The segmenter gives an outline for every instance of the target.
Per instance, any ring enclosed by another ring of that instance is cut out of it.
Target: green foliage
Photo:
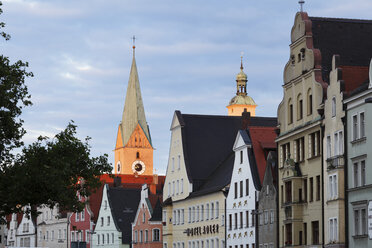
[[[6,177],[0,179],[0,188],[3,195],[0,194],[0,206],[6,206],[6,208],[2,207],[1,211],[8,213],[19,211],[19,207],[28,205],[35,206],[44,205],[48,207],[54,207],[57,203],[61,211],[66,210],[75,212],[83,210],[84,204],[79,201],[77,192],[84,197],[89,196],[92,190],[96,189],[100,184],[99,176],[103,173],[109,173],[112,169],[108,162],[108,157],[106,154],[95,158],[90,158],[90,153],[89,138],[86,138],[84,142],[75,137],[76,133],[76,127],[73,123],[69,123],[66,129],[59,133],[52,139],[45,137],[39,137],[38,141],[24,148],[22,153],[16,159],[14,163],[6,168]],[[5,198],[7,202],[2,202]]]
[[[22,139],[26,131],[22,128],[23,120],[19,118],[24,107],[31,105],[30,96],[25,82],[26,78],[34,76],[31,72],[27,72],[28,63],[18,61],[12,65],[7,57],[0,55],[0,218],[11,213],[22,212],[25,206],[30,205],[33,211],[39,206],[43,205],[50,207],[58,205],[61,211],[81,211],[85,205],[79,201],[78,195],[89,196],[100,184],[99,175],[111,172],[112,168],[108,161],[107,154],[97,157],[90,157],[89,137],[82,141],[76,137],[76,127],[73,122],[69,123],[65,130],[56,135],[52,140],[46,137],[39,137],[37,141],[25,148]],[[10,36],[1,30],[6,24],[0,22],[0,34],[5,40],[9,40]],[[23,148],[21,153],[17,155],[13,154],[15,148]],[[0,0],[0,15],[2,13]]]

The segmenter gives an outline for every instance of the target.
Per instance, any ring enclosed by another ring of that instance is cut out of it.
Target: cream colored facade
[[[307,245],[313,245],[310,247],[321,247],[323,243],[322,235],[323,231],[322,214],[322,201],[323,181],[322,177],[321,118],[317,110],[323,108],[322,102],[325,84],[321,79],[321,74],[319,62],[319,50],[312,48],[311,26],[307,25],[309,21],[306,13],[300,12],[296,14],[291,34],[290,58],[284,69],[284,97],[278,108],[278,122],[280,133],[276,141],[279,149],[279,170],[278,174],[279,204],[279,247],[289,246],[296,247],[303,247]]]
[[[345,116],[345,112],[343,109],[343,95],[341,91],[341,80],[339,77],[341,71],[337,66],[338,56],[334,56],[332,63],[332,70],[330,74],[330,83],[327,89],[327,98],[324,105],[324,118],[323,122],[324,128],[323,151],[324,164],[323,168],[324,178],[324,219],[325,247],[344,247],[346,234],[345,229],[345,206],[344,161],[344,124],[342,120]]]
[[[222,191],[194,197],[189,197],[192,190],[193,184],[189,181],[184,161],[181,131],[181,125],[175,113],[172,121],[171,130],[171,140],[168,165],[163,193],[164,204],[163,209],[163,240],[164,248],[224,248],[225,244],[224,211],[225,197]]]

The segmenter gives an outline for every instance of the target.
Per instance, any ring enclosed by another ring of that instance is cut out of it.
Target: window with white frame
[[[331,150],[332,149],[331,146],[331,137],[329,134],[326,139],[326,141],[327,145],[326,143],[327,151],[327,158],[331,158],[332,157]]]
[[[182,215],[181,213],[182,220],[181,218],[181,224],[184,224],[184,209],[182,209],[181,211]]]
[[[214,203],[211,203],[211,208],[210,215],[210,219],[213,219],[214,217]]]
[[[362,112],[352,116],[352,132],[353,130],[352,137],[352,141],[357,140],[365,137],[365,116],[364,112]]]
[[[360,132],[360,138],[366,137],[365,136],[365,121],[364,112],[361,112],[359,115],[359,119],[360,127],[359,132],[360,130],[359,134]]]
[[[337,174],[333,174],[328,176],[328,199],[333,199],[337,198],[338,194],[338,185]]]
[[[367,217],[368,219],[367,212],[367,206],[368,205],[364,204],[353,205],[354,219],[354,234],[355,236],[362,235],[367,235]]]
[[[188,210],[188,223],[191,223],[191,207],[189,207]]]
[[[181,189],[180,192],[182,195],[183,191],[183,177],[180,181],[180,185]]]
[[[166,210],[163,210],[162,218],[162,222],[165,223],[166,223],[167,217],[166,212],[167,214]]]
[[[195,212],[195,206],[193,206],[192,209],[192,222],[195,222],[195,214],[196,210]]]
[[[180,194],[179,193],[179,180],[177,180],[176,189],[176,195]]]
[[[171,184],[169,181],[168,186],[168,197],[172,196],[171,195]]]
[[[209,205],[207,202],[206,207],[206,218],[204,219],[209,220]]]
[[[330,218],[329,221],[329,240],[330,242],[334,242],[338,240],[338,222],[337,218]]]
[[[153,229],[153,231],[152,238],[153,236],[152,241],[158,242],[159,240],[160,242],[160,229]]]
[[[199,222],[200,218],[199,220],[200,216],[200,208],[198,205],[196,208],[196,221]]]
[[[134,242],[137,243],[138,241],[138,233],[137,229],[134,233]]]
[[[145,230],[145,242],[148,242],[148,230]]]
[[[275,218],[274,214],[274,210],[270,210],[270,223],[274,223],[274,216]]]
[[[219,203],[217,200],[215,210],[215,218],[218,219],[219,215]]]
[[[175,181],[173,181],[172,184],[173,188],[172,189],[172,196],[176,195],[175,194]]]
[[[358,161],[353,161],[353,175],[354,187],[358,187],[363,186],[366,184],[366,171],[365,160],[356,160]]]
[[[139,238],[139,242],[142,243],[143,241],[143,232],[141,229],[139,233],[140,234]]]
[[[81,213],[81,220],[84,221],[85,219],[85,208]]]

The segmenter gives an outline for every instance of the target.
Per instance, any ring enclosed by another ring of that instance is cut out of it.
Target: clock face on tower
[[[137,161],[134,161],[132,165],[132,169],[133,173],[135,173],[139,175],[140,175],[145,172],[145,166],[144,162],[143,162],[139,160],[135,160]]]

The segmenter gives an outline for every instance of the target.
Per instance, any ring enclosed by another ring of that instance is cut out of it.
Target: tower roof
[[[123,114],[122,119],[120,126],[122,133],[123,145],[125,146],[128,142],[135,128],[139,124],[143,130],[151,145],[151,139],[145,115],[144,107],[142,99],[139,80],[136,63],[135,56],[135,48],[133,45],[133,56],[131,69],[128,84]]]

